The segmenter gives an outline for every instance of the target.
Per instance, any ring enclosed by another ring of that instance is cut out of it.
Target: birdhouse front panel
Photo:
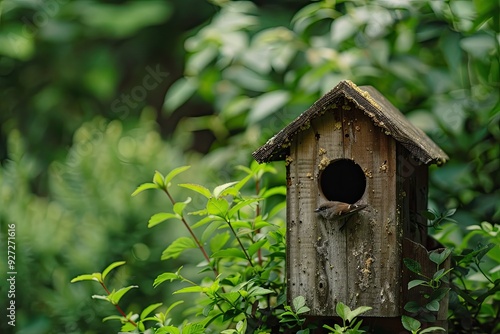
[[[287,160],[288,164],[288,239],[288,286],[289,296],[305,296],[312,315],[333,316],[336,302],[341,301],[352,307],[368,305],[373,307],[371,315],[396,316],[400,314],[400,258],[402,249],[400,225],[396,213],[396,154],[395,141],[373,125],[372,121],[351,101],[345,99],[332,105],[321,115],[311,120],[293,140]],[[332,221],[325,220],[314,212],[321,204],[330,201],[338,201],[351,204],[358,202],[369,204],[366,209],[344,220]],[[345,223],[344,230],[339,228]]]

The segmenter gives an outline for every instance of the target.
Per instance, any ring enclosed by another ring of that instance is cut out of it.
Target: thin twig
[[[118,304],[113,304],[120,314],[130,323],[135,327],[139,326],[133,320],[129,319],[121,308]],[[109,296],[111,294],[109,290],[107,288],[103,282],[99,282]]]
[[[199,240],[194,233],[192,229],[184,218],[184,217],[181,216],[181,220],[186,228],[187,229],[202,253],[206,261],[210,264],[210,259],[202,244],[201,244]],[[176,202],[170,194],[167,189],[163,189],[169,198],[173,206]],[[219,275],[218,271],[215,266],[212,269],[216,277]]]

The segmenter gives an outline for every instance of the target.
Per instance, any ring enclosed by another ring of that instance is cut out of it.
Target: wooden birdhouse
[[[312,316],[335,316],[335,304],[340,301],[352,308],[360,306],[372,306],[369,317],[401,317],[405,301],[408,277],[402,258],[415,256],[414,250],[427,244],[426,219],[419,213],[427,209],[428,179],[428,164],[443,164],[449,158],[425,133],[413,125],[379,92],[371,86],[359,87],[349,81],[342,81],[265,144],[252,154],[259,163],[284,160],[287,167],[287,278],[288,300],[304,295]],[[344,229],[340,230],[340,222],[325,221],[314,210],[327,201],[338,201],[351,204],[364,203],[367,207],[351,216]]]

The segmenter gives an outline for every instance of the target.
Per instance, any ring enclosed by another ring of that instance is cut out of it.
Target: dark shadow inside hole
[[[330,201],[339,201],[352,204],[360,200],[365,191],[366,185],[366,177],[361,167],[351,159],[340,159],[331,162],[322,172],[320,176],[320,188],[324,196]]]

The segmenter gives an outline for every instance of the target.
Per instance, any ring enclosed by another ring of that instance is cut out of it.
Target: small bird
[[[367,207],[367,204],[350,204],[342,202],[336,201],[330,201],[321,205],[314,211],[324,218],[326,220],[332,222],[351,217],[355,213]],[[347,220],[345,220],[340,228],[340,231],[346,226]]]

